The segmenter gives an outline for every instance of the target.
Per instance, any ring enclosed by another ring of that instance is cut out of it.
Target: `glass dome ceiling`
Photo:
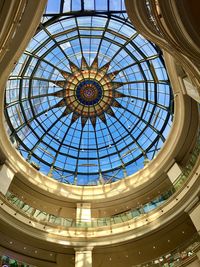
[[[110,10],[103,13],[85,11],[78,13],[70,9],[65,15],[53,16],[42,24],[13,70],[7,84],[5,102],[5,114],[9,128],[10,138],[22,155],[31,165],[45,174],[59,181],[70,184],[83,185],[94,185],[110,183],[126,177],[136,172],[152,159],[161,148],[168,134],[172,121],[172,94],[167,74],[164,65],[161,52],[156,46],[145,39],[137,32],[127,18],[126,13],[122,12],[110,14]],[[78,1],[82,7],[82,1]]]

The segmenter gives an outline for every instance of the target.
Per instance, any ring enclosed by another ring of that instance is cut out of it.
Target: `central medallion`
[[[67,116],[72,113],[71,124],[81,118],[81,122],[83,129],[88,120],[89,120],[95,129],[97,119],[99,119],[106,124],[108,116],[115,118],[115,114],[112,108],[121,108],[121,104],[117,100],[117,98],[122,98],[127,96],[117,90],[124,84],[121,82],[113,81],[120,71],[116,70],[108,73],[110,66],[110,62],[108,62],[102,66],[98,68],[98,57],[95,58],[90,66],[88,64],[84,57],[82,57],[81,62],[81,69],[73,63],[74,62],[69,61],[69,65],[71,70],[71,73],[61,70],[60,72],[64,79],[60,80],[53,81],[55,85],[61,87],[62,89],[51,94],[57,97],[62,98],[59,102],[55,104],[55,108],[65,107],[63,114],[63,116]]]
[[[102,89],[99,83],[95,81],[91,80],[84,80],[79,83],[76,90],[76,94],[77,98],[81,104],[88,106],[94,105],[98,103],[102,97],[103,91],[102,93]]]

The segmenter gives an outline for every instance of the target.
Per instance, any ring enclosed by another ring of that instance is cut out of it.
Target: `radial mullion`
[[[125,164],[120,154],[120,151],[119,151],[114,139],[113,135],[112,134],[112,133],[107,125],[106,124],[107,128],[107,129],[111,138],[117,152],[119,159],[120,159],[122,168],[124,168]],[[109,159],[110,161],[110,156]]]

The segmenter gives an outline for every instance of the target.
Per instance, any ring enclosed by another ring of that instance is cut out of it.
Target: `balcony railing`
[[[132,209],[126,211],[122,213],[114,215],[110,217],[92,218],[91,222],[75,220],[70,218],[66,218],[54,215],[31,206],[23,201],[23,200],[18,198],[17,196],[10,192],[7,193],[5,198],[2,198],[2,201],[7,203],[11,205],[14,209],[23,214],[33,221],[37,221],[45,225],[58,226],[62,228],[75,227],[81,227],[85,228],[90,227],[96,227],[109,226],[120,223],[126,222],[133,219],[144,215],[160,207],[176,192],[181,189],[189,176],[196,162],[199,155],[200,149],[200,138],[199,138],[187,164],[178,178],[174,184],[165,192],[159,195],[147,203],[141,205]]]
[[[185,263],[187,267],[187,265],[197,258],[196,253],[200,248],[200,232],[196,232],[190,239],[183,243],[175,249],[163,255],[142,264],[136,265],[132,265],[132,266],[136,267],[161,266],[166,267],[170,267],[183,266]]]
[[[170,267],[183,266],[183,264],[188,264],[197,258],[196,253],[200,248],[200,233],[198,232],[197,232],[188,240],[180,245],[175,249],[170,251],[159,257],[151,260],[151,261],[136,265],[132,265],[132,266],[137,267],[144,267],[157,266]],[[4,266],[13,267],[11,266],[20,267],[37,267],[35,266],[26,264],[22,262],[7,256],[0,256],[0,266]]]

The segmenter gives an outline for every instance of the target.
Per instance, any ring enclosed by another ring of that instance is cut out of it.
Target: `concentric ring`
[[[76,90],[76,94],[77,98],[81,104],[88,106],[89,106],[97,104],[100,100],[103,94],[101,86],[96,81],[92,80],[84,80],[79,83]]]
[[[70,184],[85,185],[93,185],[109,183],[122,179],[136,172],[156,156],[166,139],[172,124],[173,112],[173,97],[160,49],[143,38],[126,19],[116,14],[115,16],[98,15],[94,16],[73,16],[57,17],[42,26],[30,43],[11,74],[6,89],[5,114],[8,125],[10,138],[24,158],[43,173],[59,181]]]

